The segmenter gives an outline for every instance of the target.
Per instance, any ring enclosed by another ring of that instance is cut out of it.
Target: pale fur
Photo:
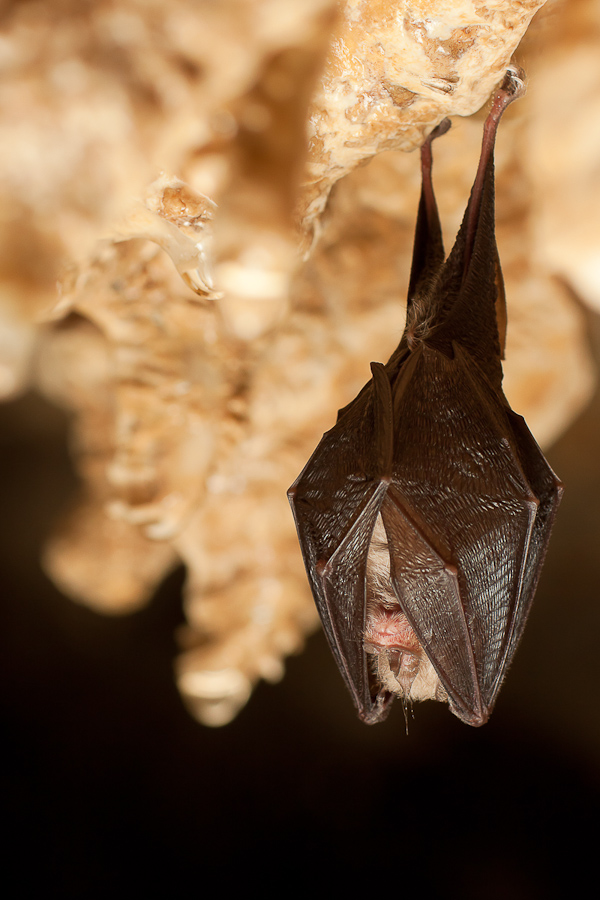
[[[366,645],[367,651],[372,660],[375,675],[383,687],[409,701],[421,701],[429,699],[446,700],[447,696],[429,659],[420,645],[421,652],[417,672],[407,694],[404,687],[399,682],[390,668],[389,653],[383,645],[377,646],[370,633],[370,624],[377,615],[377,607],[380,605],[404,618],[392,586],[390,576],[390,559],[387,537],[380,514],[377,518],[372,538],[367,563],[367,611],[366,634],[368,642]]]
[[[407,314],[406,335],[408,345],[412,350],[420,342],[425,340],[430,334],[435,317],[433,314],[427,314],[429,304],[419,297],[414,297],[408,310]]]

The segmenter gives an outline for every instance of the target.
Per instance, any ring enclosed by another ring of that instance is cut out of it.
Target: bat
[[[563,489],[521,417],[511,410],[502,388],[506,317],[504,290],[495,237],[494,206],[494,142],[503,109],[524,90],[519,71],[511,68],[494,97],[484,128],[480,160],[464,218],[453,249],[445,262],[440,222],[432,184],[432,141],[450,128],[446,119],[431,133],[421,149],[422,188],[417,219],[404,334],[387,364],[371,363],[371,379],[352,402],[343,409],[288,492],[309,581],[330,647],[362,721],[371,724],[384,720],[395,694],[406,704],[431,698],[448,703],[451,711],[465,723],[478,727],[488,720],[525,626]]]

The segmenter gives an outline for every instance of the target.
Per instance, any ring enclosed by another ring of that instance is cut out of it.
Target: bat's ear
[[[422,186],[415,233],[413,255],[407,302],[409,307],[413,299],[443,264],[444,258],[444,251],[440,221],[432,183],[432,142],[447,132],[452,124],[447,117],[432,131],[421,148],[421,164]]]

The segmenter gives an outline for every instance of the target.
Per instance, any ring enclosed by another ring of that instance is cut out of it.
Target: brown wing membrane
[[[389,483],[392,461],[393,420],[390,384],[383,365],[373,364],[373,379],[330,431],[324,436],[315,453],[288,493],[296,523],[304,560],[325,632],[341,672],[362,718],[369,722],[381,720],[385,707],[384,698],[372,699],[363,640],[365,617],[365,591],[367,558],[374,525]]]
[[[331,632],[330,643],[361,718],[369,724],[378,721],[383,717],[388,698],[372,695],[363,638],[365,623],[365,591],[367,558],[375,522],[388,487],[387,482],[380,482],[356,521],[339,547],[325,565],[320,567],[323,596],[323,605],[320,609],[322,618]]]
[[[549,465],[522,417],[510,410],[506,410],[512,435],[521,466],[532,489],[538,500],[539,504],[528,550],[527,564],[524,568],[520,600],[515,612],[512,629],[507,648],[507,657],[510,662],[522,635],[531,606],[547,550],[553,524],[563,493],[563,485]]]
[[[381,510],[390,548],[392,579],[401,607],[419,638],[457,710],[467,708],[469,720],[486,719],[495,699],[495,686],[500,683],[507,660],[506,646],[512,633],[515,611],[522,599],[523,577],[539,504],[524,474],[516,447],[507,438],[507,423],[503,405],[475,364],[458,347],[455,359],[424,347],[407,390],[394,397],[395,428],[393,480]],[[415,534],[427,549],[435,584],[446,583],[444,591],[428,589],[424,562],[414,552]],[[420,559],[418,572],[413,569],[415,559]],[[443,572],[457,574],[448,581]],[[392,517],[394,507],[402,516]]]

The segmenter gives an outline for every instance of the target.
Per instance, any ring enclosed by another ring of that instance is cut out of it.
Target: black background
[[[183,708],[173,681],[174,630],[181,621],[181,570],[168,578],[147,610],[124,618],[103,618],[63,598],[43,575],[38,562],[40,544],[75,487],[66,446],[67,424],[63,416],[34,395],[0,407],[0,443],[2,474],[0,569],[2,576],[1,634],[3,759],[1,788],[7,859],[4,874],[16,869],[20,893],[33,886],[50,895],[88,897],[154,890],[169,897],[184,889],[200,893],[267,888],[285,896],[296,891],[365,890],[469,898],[543,898],[575,896],[597,870],[600,731],[598,660],[600,561],[600,399],[596,400],[547,456],[567,487],[534,609],[521,647],[490,723],[478,730],[462,725],[440,704],[417,706],[407,735],[399,703],[385,724],[369,728],[358,721],[321,634],[314,635],[302,656],[290,659],[281,685],[261,685],[233,724],[213,731],[194,722]]]

